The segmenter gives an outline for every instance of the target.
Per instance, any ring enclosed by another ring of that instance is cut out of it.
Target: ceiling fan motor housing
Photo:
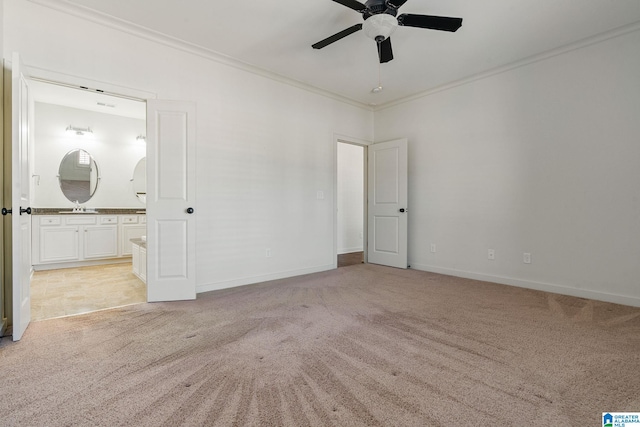
[[[366,21],[369,16],[386,12],[388,13],[391,12],[395,16],[398,11],[393,8],[389,8],[386,0],[368,0],[365,4],[367,11],[363,14]]]

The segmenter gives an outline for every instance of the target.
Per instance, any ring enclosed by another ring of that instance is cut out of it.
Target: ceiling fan
[[[364,4],[356,0],[332,0],[362,14],[365,23],[360,23],[348,28],[312,45],[313,49],[321,49],[351,34],[363,29],[366,35],[377,42],[380,63],[390,62],[393,58],[390,36],[398,26],[405,26],[453,32],[457,31],[462,25],[462,18],[411,14],[402,14],[397,16],[398,10],[408,0],[369,0]]]

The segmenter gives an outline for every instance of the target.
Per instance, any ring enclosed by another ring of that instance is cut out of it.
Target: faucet
[[[81,207],[78,200],[76,200],[75,203],[75,207],[73,208],[73,212],[83,212],[84,210],[85,209]]]

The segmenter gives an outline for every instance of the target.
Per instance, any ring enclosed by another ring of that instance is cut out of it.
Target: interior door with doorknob
[[[12,149],[11,192],[11,200],[12,206],[10,210],[12,226],[12,297],[13,341],[21,339],[29,324],[31,316],[30,303],[31,252],[30,183],[29,158],[29,88],[25,74],[25,68],[21,62],[19,54],[13,52],[11,68],[11,92],[12,106],[11,111]]]
[[[195,196],[195,184],[196,108],[194,103],[177,101],[147,100],[147,107],[147,223],[147,301],[163,301],[196,299],[195,255],[195,227],[196,223]]]
[[[408,199],[408,176],[407,139],[401,139],[368,146],[368,247],[367,262],[400,268],[407,268],[408,247],[407,249],[408,211],[407,207]]]

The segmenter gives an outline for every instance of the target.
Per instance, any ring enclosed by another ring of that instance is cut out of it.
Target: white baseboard
[[[632,296],[627,296],[565,286],[501,276],[497,276],[454,269],[444,268],[430,265],[410,263],[412,269],[477,280],[542,291],[608,302],[631,306],[640,307],[640,298]]]
[[[265,275],[247,277],[196,286],[196,293],[200,293],[205,292],[258,283],[268,281],[314,273],[330,270],[336,268],[336,264],[329,264],[318,266],[295,270],[291,270],[273,273]]]
[[[358,252],[362,252],[363,251],[363,247],[356,247],[352,248],[348,248],[338,249],[337,253],[340,255],[343,254]]]
[[[131,263],[132,261],[131,256],[126,256],[122,258],[103,259],[83,261],[69,262],[56,263],[48,264],[41,264],[33,265],[33,270],[38,271],[43,271],[57,269],[71,268],[102,265],[110,264]]]

